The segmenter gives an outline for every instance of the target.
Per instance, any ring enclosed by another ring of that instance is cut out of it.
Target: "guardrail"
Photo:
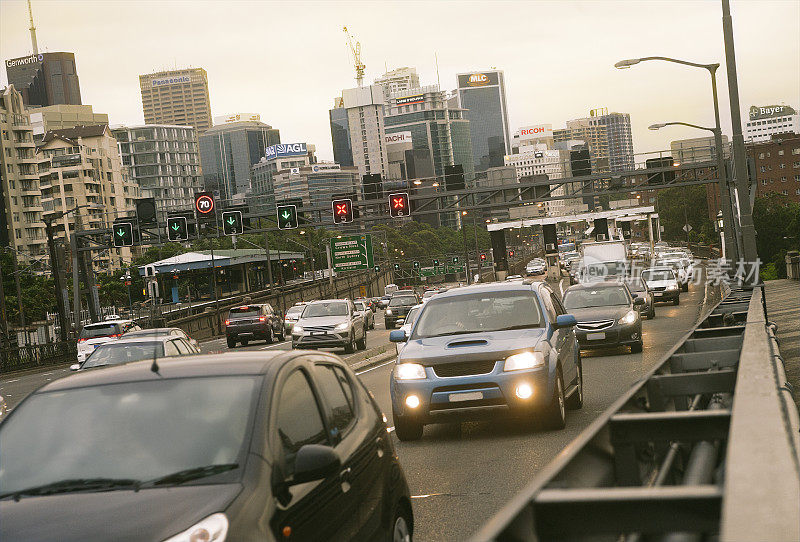
[[[797,411],[787,387],[772,327],[768,324],[762,286],[752,290],[732,289],[651,371],[601,415],[473,537],[473,541],[620,540],[631,542],[644,539],[693,540],[720,538],[723,542],[761,540],[800,540],[800,473]]]
[[[68,363],[75,361],[77,354],[77,343],[73,341],[66,341],[0,349],[0,373]]]

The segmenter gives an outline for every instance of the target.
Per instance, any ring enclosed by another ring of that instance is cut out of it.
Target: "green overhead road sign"
[[[188,231],[187,218],[182,216],[178,217],[167,217],[167,232],[169,241],[184,241],[188,240]]]
[[[294,229],[298,228],[298,218],[296,205],[277,205],[277,220],[279,229]]]
[[[128,247],[133,246],[133,230],[132,223],[114,223],[113,228],[113,241],[114,247]]]
[[[226,235],[233,235],[242,234],[244,231],[244,227],[242,213],[243,212],[235,210],[233,211],[226,211],[222,213],[223,229],[223,233]]]
[[[343,236],[339,238],[330,239],[331,263],[335,271],[357,270],[368,269],[374,267],[374,262],[371,235],[365,234],[366,235]]]

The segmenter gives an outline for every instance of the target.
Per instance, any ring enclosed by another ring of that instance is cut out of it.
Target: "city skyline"
[[[204,9],[187,13],[184,2],[160,4],[158,21],[138,2],[32,2],[41,52],[74,51],[83,102],[109,115],[111,124],[142,124],[143,114],[137,76],[169,68],[203,67],[208,73],[212,116],[255,110],[270,125],[281,127],[285,140],[314,142],[321,160],[333,159],[328,112],[341,89],[355,87],[353,62],[341,27],[346,24],[361,43],[368,84],[388,70],[404,66],[416,67],[423,85],[437,83],[434,54],[438,56],[440,88],[454,91],[457,73],[495,68],[505,71],[510,129],[547,122],[557,128],[597,107],[631,114],[635,152],[669,149],[669,141],[702,135],[692,129],[646,130],[651,123],[679,120],[708,125],[713,123],[708,76],[701,71],[653,62],[622,71],[613,68],[614,62],[626,58],[656,54],[703,62],[720,62],[719,78],[723,128],[730,135],[719,2],[686,2],[608,3],[566,2],[494,3],[491,18],[478,3],[459,6],[463,15],[485,21],[484,40],[463,40],[463,29],[438,29],[436,14],[452,12],[452,3],[435,3],[426,8],[427,18],[421,18],[411,9],[398,10],[395,3],[379,3],[368,14],[358,11],[359,3],[337,8],[324,3],[289,5],[248,2],[204,3]],[[800,32],[794,23],[800,16],[800,2],[734,2],[732,7],[743,119],[749,106],[786,103],[797,108],[800,94],[800,74],[785,67],[800,64]],[[4,61],[31,53],[26,2],[15,0],[0,3],[0,50]],[[220,20],[256,20],[269,13],[270,48],[266,48],[259,32],[243,32],[240,24],[221,29],[208,23]],[[145,25],[158,40],[137,39],[136,55],[127,55],[122,37]],[[208,28],[214,40],[194,40],[198,26]],[[412,45],[403,29],[413,28],[415,39]],[[609,31],[622,21],[625,32]],[[291,62],[292,56],[303,54],[304,62]],[[306,22],[302,25],[287,24],[299,17]],[[395,18],[393,25],[375,24]],[[3,69],[0,85],[8,83]],[[183,20],[179,30],[171,22]],[[433,24],[437,32],[425,32]]]

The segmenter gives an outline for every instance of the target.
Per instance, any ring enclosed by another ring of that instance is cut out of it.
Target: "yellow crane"
[[[354,60],[356,75],[356,80],[359,87],[363,86],[363,80],[366,66],[361,59],[361,49],[360,42],[354,41],[346,26],[342,28],[346,35]]]

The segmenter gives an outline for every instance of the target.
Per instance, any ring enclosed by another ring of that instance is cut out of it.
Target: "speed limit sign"
[[[201,192],[196,194],[195,195],[195,208],[198,218],[206,218],[214,216],[215,206],[213,195],[211,192]]]

